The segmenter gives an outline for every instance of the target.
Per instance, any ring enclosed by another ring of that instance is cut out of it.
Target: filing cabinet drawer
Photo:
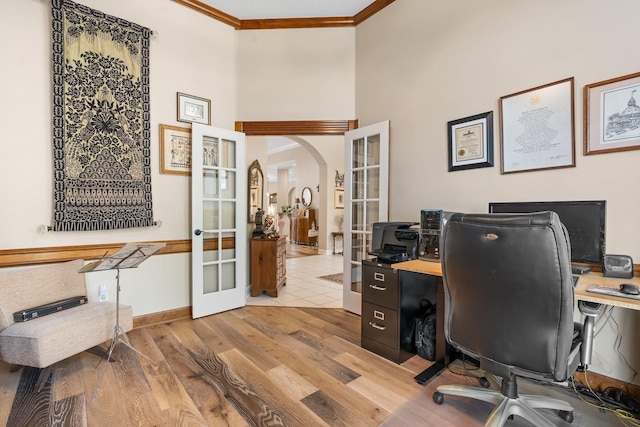
[[[363,300],[375,304],[397,309],[399,302],[398,274],[397,270],[381,267],[371,267],[367,265],[363,269]]]
[[[372,339],[387,346],[394,348],[398,348],[399,344],[398,329],[398,311],[363,301],[362,312],[362,336]]]

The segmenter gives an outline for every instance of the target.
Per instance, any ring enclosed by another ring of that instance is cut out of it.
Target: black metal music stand
[[[120,325],[119,311],[120,281],[120,269],[136,268],[152,255],[166,245],[164,244],[148,244],[128,243],[111,256],[107,257],[106,256],[95,262],[86,265],[78,271],[82,273],[110,270],[116,270],[116,282],[117,286],[116,299],[116,323],[114,327],[114,333],[112,341],[106,354],[106,362],[100,374],[92,399],[95,399],[103,377],[114,350],[117,344],[121,343],[156,365],[154,360],[132,346],[126,334]],[[100,359],[99,365],[104,360]]]

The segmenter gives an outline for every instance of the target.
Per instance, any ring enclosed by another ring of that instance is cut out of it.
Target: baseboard
[[[628,394],[638,401],[640,402],[640,385],[631,384],[593,372],[587,371],[586,376],[589,386],[595,391],[603,391],[608,388],[616,388]],[[582,372],[576,372],[573,376],[576,382],[586,385],[585,382],[585,374]]]
[[[133,327],[138,328],[172,321],[180,319],[191,318],[192,314],[191,306],[180,308],[134,317],[133,322]]]

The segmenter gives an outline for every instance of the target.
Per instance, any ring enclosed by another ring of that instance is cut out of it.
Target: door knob
[[[203,231],[199,229],[196,229],[194,232],[195,235],[198,236],[201,234],[202,234]]]

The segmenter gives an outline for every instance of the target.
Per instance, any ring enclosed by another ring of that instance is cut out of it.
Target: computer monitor
[[[489,213],[529,213],[541,211],[555,211],[568,231],[571,245],[571,262],[580,263],[602,265],[605,253],[605,238],[606,200],[596,201],[571,201],[549,202],[523,202],[501,203],[489,203]]]

